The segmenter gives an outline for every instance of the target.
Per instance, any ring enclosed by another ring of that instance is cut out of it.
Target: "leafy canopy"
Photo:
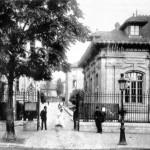
[[[25,75],[29,77],[32,77],[36,80],[42,80],[40,79],[50,80],[52,71],[58,70],[69,71],[69,64],[67,63],[66,52],[68,50],[71,43],[75,44],[76,40],[83,42],[87,39],[88,35],[90,32],[88,28],[78,21],[83,17],[82,11],[79,8],[76,0],[1,0],[0,3],[0,51],[1,55],[0,60],[0,67],[1,73],[6,75],[7,78],[16,78],[22,75]],[[30,41],[34,43],[35,39],[42,43],[42,48],[33,47],[29,50],[26,46],[27,42]]]
[[[69,101],[74,105],[76,105],[80,102],[82,101],[83,103],[84,95],[84,90],[82,89],[76,89],[72,91]]]

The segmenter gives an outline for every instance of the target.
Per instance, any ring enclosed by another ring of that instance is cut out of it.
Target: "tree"
[[[76,89],[72,91],[69,101],[74,105],[76,105],[80,102],[78,101],[83,101],[84,97],[84,91],[81,89]]]
[[[29,77],[31,77],[35,80],[51,80],[51,75],[53,71],[62,69],[64,71],[68,71],[69,67],[66,57],[66,52],[69,48],[69,46],[72,42],[74,44],[76,40],[84,42],[87,38],[89,33],[89,29],[81,23],[80,24],[79,19],[83,17],[82,11],[79,8],[76,0],[12,0],[2,0],[0,3],[0,52],[2,57],[0,59],[0,70],[3,75],[5,75],[8,81],[8,99],[7,103],[6,132],[6,140],[15,140],[15,132],[13,116],[13,84],[15,79],[23,75]],[[44,47],[40,48],[33,47],[28,51],[25,46],[28,41],[33,42],[35,39],[40,41]]]
[[[63,82],[62,84],[60,77],[57,81],[56,89],[57,93],[57,96],[61,96],[59,95],[63,94],[64,87]]]

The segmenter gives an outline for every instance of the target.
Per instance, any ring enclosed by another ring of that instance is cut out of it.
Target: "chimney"
[[[117,22],[115,25],[115,29],[118,30],[119,30],[120,26],[121,25]]]

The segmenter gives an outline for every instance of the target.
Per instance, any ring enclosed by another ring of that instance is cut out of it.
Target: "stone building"
[[[150,16],[132,16],[125,21],[121,26],[117,22],[115,25],[115,30],[108,32],[104,32],[98,31],[92,34],[91,39],[91,43],[82,57],[78,65],[84,69],[84,89],[93,92],[112,93],[119,92],[119,88],[118,81],[122,72],[128,80],[128,87],[125,92],[130,96],[124,101],[134,103],[143,103],[142,97],[141,99],[139,95],[148,92],[150,88],[150,67],[149,69],[150,63]]]
[[[71,71],[66,73],[66,101],[68,104],[70,96],[73,90],[78,89],[83,89],[84,85],[83,87],[84,76],[82,72],[83,72],[83,69],[79,67],[78,66],[78,62],[71,65]]]

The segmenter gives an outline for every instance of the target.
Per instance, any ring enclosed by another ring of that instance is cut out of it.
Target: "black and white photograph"
[[[61,149],[76,150],[80,149],[95,150],[150,150],[150,0],[0,0],[0,150],[54,150]]]

